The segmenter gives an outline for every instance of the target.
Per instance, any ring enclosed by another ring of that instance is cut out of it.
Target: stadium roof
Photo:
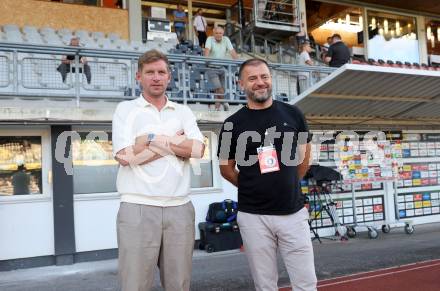
[[[292,102],[302,109],[311,125],[340,125],[358,127],[368,126],[383,127],[405,127],[420,126],[432,128],[440,128],[440,71],[433,71],[362,65],[347,64],[337,70],[328,77],[311,87]]]

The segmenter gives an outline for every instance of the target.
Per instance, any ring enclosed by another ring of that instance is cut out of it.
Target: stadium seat
[[[90,38],[90,32],[85,30],[76,30],[75,33],[75,35],[81,38]]]
[[[40,32],[43,36],[56,35],[55,30],[53,28],[49,27],[44,27],[40,29]]]
[[[46,34],[48,35],[44,35],[43,38],[46,43],[50,45],[54,45],[59,46],[64,45],[62,41],[58,35],[56,34]]]
[[[22,28],[24,34],[29,35],[39,34],[38,29],[36,27],[32,26],[24,26],[23,29]]]
[[[19,43],[23,42],[23,38],[21,33],[19,32],[21,31],[7,30],[9,31],[5,31],[5,40],[9,42],[14,42]]]
[[[70,44],[70,40],[71,40],[73,36],[72,34],[66,34],[68,33],[60,35],[61,40],[64,45],[68,45]]]
[[[72,31],[70,29],[66,28],[61,28],[63,29],[59,29],[57,32],[60,36],[68,34],[66,35],[72,35]]]
[[[379,63],[374,60],[375,59],[369,58],[367,61],[369,65],[379,65]]]
[[[7,24],[3,26],[3,30],[5,33],[8,32],[15,32],[19,33],[20,31],[18,26],[14,24]]]
[[[396,61],[395,65],[397,66],[395,67],[399,67],[402,68],[404,66],[402,62],[400,61]]]
[[[126,51],[131,50],[131,49],[127,41],[123,39],[118,39],[113,41],[113,44],[116,49]]]
[[[102,32],[92,32],[91,35],[92,38],[96,40],[103,39],[105,38],[105,34]]]
[[[113,41],[120,40],[120,35],[115,33],[110,33],[109,35],[108,33],[108,38]]]
[[[84,46],[94,46],[94,41],[90,36],[90,32],[85,30],[79,30],[75,31],[75,36],[78,36],[80,39],[80,43]]]
[[[145,47],[144,43],[143,43],[140,41],[131,41],[130,46],[132,50],[136,51],[140,51],[142,52],[146,50]]]
[[[34,44],[44,44],[44,41],[40,34],[25,34],[24,39],[27,43]]]

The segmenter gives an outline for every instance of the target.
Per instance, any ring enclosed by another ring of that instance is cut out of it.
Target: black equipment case
[[[236,249],[240,248],[242,244],[242,241],[238,226],[235,220],[232,222],[221,223],[203,222],[199,223],[200,238],[199,249],[208,251],[208,253],[220,251]]]

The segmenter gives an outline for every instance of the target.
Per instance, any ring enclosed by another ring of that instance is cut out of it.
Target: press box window
[[[88,137],[89,132],[79,132],[80,139],[73,139],[72,143],[73,161],[73,170],[74,192],[76,194],[101,193],[108,193],[117,192],[116,185],[116,181],[118,169],[118,163],[114,159],[112,155],[112,149],[111,132],[96,132],[105,135],[107,139]]]

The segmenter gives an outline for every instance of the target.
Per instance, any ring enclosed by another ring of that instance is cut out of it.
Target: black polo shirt
[[[298,211],[304,207],[304,196],[301,192],[297,169],[294,162],[297,143],[309,143],[311,139],[304,116],[300,110],[295,106],[280,102],[274,101],[271,107],[260,110],[254,110],[244,107],[225,120],[219,138],[218,156],[222,160],[236,160],[239,171],[238,180],[238,207],[240,211],[256,214],[269,215],[288,215]],[[257,148],[263,145],[271,144],[276,148],[280,171],[261,174],[257,156]],[[297,134],[304,131],[302,135]]]
[[[349,49],[342,41],[338,41],[330,46],[327,55],[332,58],[329,64],[330,67],[340,67],[349,62],[350,60],[350,53]]]

